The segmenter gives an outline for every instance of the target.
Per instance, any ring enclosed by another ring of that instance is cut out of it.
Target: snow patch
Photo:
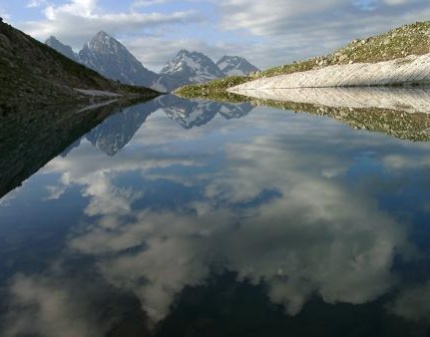
[[[121,97],[122,95],[120,94],[107,91],[96,90],[82,89],[75,88],[73,89],[81,93],[89,96],[100,97]]]

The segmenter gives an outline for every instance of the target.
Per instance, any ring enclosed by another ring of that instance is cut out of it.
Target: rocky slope
[[[247,76],[255,72],[259,71],[259,69],[250,63],[245,59],[241,57],[235,56],[223,56],[216,64],[221,71],[227,76]]]
[[[186,84],[205,82],[225,76],[211,59],[202,53],[196,52],[190,52],[183,49],[170,61],[163,67],[160,73],[161,77],[158,83],[163,86],[169,91],[170,91]]]
[[[0,20],[0,88],[0,113],[5,113],[18,107],[33,106],[43,106],[71,101],[88,100],[88,92],[83,93],[75,90],[77,88],[81,89],[113,92],[122,95],[131,95],[155,96],[159,94],[149,89],[123,85],[107,79],[95,72],[65,57],[51,48],[43,44]],[[97,95],[95,91],[92,96]]]
[[[145,68],[121,43],[104,32],[100,30],[89,42],[85,44],[83,48],[79,53],[79,62],[98,72],[107,78],[120,81],[121,83],[148,87],[152,87],[159,76],[155,73]]]

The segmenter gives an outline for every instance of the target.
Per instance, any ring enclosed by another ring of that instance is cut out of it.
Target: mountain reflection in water
[[[430,209],[430,144],[400,140],[383,134],[354,130],[329,118],[242,104],[188,101],[169,95],[134,107],[124,108],[69,145],[63,154],[54,158],[20,187],[0,199],[0,280],[1,284],[0,323],[2,336],[284,336],[429,336],[430,259],[428,220]]]

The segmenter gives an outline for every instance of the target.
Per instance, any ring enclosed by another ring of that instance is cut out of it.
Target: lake
[[[24,121],[3,122],[0,173],[0,336],[87,337],[109,336],[266,337],[277,336],[312,337],[430,336],[430,145],[428,141],[429,115],[394,111],[316,110],[297,112],[301,107],[277,105],[191,101],[168,95],[132,106],[114,106],[65,114],[46,111]]]

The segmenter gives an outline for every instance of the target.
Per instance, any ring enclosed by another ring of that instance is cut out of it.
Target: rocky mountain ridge
[[[87,43],[79,53],[74,53],[70,47],[61,43],[54,37],[50,37],[45,43],[51,47],[66,56],[81,63],[107,77],[127,84],[140,85],[152,88],[159,91],[172,91],[182,85],[205,82],[234,74],[244,76],[251,72],[259,70],[243,58],[236,56],[225,56],[216,63],[204,54],[195,51],[191,52],[184,49],[180,50],[176,56],[165,64],[159,74],[154,73],[146,68],[118,41],[101,30]]]
[[[80,52],[78,58],[79,62],[90,68],[111,79],[119,81],[122,83],[147,87],[151,87],[154,82],[158,77],[158,75],[144,67],[122,44],[103,31],[100,31],[88,42],[84,46]]]
[[[207,82],[225,76],[211,59],[202,53],[196,52],[190,52],[184,49],[179,51],[177,55],[163,67],[160,73],[161,77],[159,83],[165,87],[169,91],[170,91],[187,84]]]

